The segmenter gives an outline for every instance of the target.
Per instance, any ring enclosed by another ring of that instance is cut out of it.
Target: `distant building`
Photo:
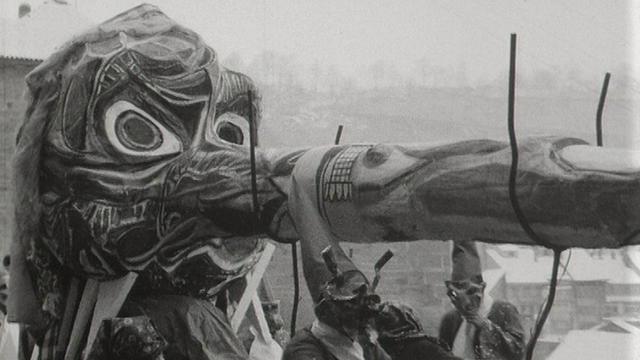
[[[26,108],[26,91],[25,76],[57,48],[72,38],[72,36],[90,27],[92,23],[87,17],[81,14],[72,6],[61,0],[55,1],[30,1],[0,0],[0,166],[0,257],[7,253],[10,235],[10,226],[8,205],[10,200],[7,192],[10,173],[9,158],[13,148],[16,129]]]
[[[543,332],[543,337],[563,336],[573,330],[588,329],[602,323],[605,318],[613,316],[637,316],[640,312],[640,277],[635,268],[625,258],[624,250],[608,250],[590,251],[583,249],[573,249],[563,253],[559,272],[560,276],[556,290],[556,297],[549,317],[546,322]],[[538,248],[509,245],[501,245],[487,249],[487,253],[505,272],[506,299],[518,307],[528,332],[534,325],[548,294],[552,268],[552,258],[549,252]],[[632,254],[638,252],[634,247],[627,250]],[[566,270],[563,266],[568,263]]]

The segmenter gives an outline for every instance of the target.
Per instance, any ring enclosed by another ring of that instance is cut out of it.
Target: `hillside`
[[[341,124],[345,126],[342,143],[382,142],[395,143],[426,142],[448,140],[452,141],[483,138],[507,139],[507,94],[490,88],[477,89],[463,88],[420,88],[373,90],[334,95],[265,87],[263,94],[264,108],[264,118],[260,129],[261,147],[279,147],[321,145],[333,142],[337,128]],[[595,123],[599,94],[599,90],[588,93],[546,93],[538,91],[518,94],[516,106],[517,133],[519,137],[541,135],[573,136],[595,143]],[[633,100],[618,93],[610,92],[604,111],[604,146],[621,147],[638,147],[638,138],[631,136],[630,129],[638,130],[634,123]]]

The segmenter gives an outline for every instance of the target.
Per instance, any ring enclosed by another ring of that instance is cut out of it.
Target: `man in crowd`
[[[340,272],[333,260],[325,258],[328,267],[333,274],[332,278],[322,286],[319,298],[316,302],[314,310],[316,319],[312,326],[299,331],[287,345],[284,351],[283,360],[335,360],[428,360],[432,359],[443,360],[451,360],[460,359],[446,350],[437,339],[429,336],[423,331],[423,327],[414,310],[406,305],[396,302],[381,302],[380,298],[375,292],[376,278],[371,286],[366,277],[357,269]]]
[[[372,321],[380,308],[380,297],[375,294],[366,277],[358,270],[339,271],[331,258],[333,253],[329,253],[325,260],[333,275],[331,279],[321,287],[319,298],[315,300],[314,310],[316,319],[311,327],[298,331],[285,348],[282,360],[391,360],[376,340],[375,332]]]
[[[440,340],[457,356],[467,359],[496,359],[515,360],[521,358],[525,350],[524,333],[517,309],[510,303],[493,299],[489,294],[485,294],[486,284],[483,280],[480,262],[475,242],[454,243],[452,255],[452,267],[451,280],[445,282],[447,289],[447,293],[455,308],[443,317],[440,328]]]

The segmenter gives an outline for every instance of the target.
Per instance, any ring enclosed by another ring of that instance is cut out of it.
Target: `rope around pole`
[[[549,294],[543,312],[536,322],[535,330],[527,346],[526,360],[531,360],[536,343],[552,307],[555,298],[557,283],[557,278],[561,254],[564,248],[558,247],[541,238],[531,227],[520,205],[516,191],[518,168],[519,157],[515,127],[515,95],[516,73],[516,52],[517,36],[514,32],[511,37],[509,83],[508,104],[508,128],[512,158],[510,170],[508,188],[510,201],[514,212],[524,232],[537,244],[554,250],[554,259]]]

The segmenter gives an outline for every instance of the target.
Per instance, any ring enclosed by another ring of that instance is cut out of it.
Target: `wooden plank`
[[[95,280],[89,279],[86,283],[76,316],[68,347],[66,352],[65,359],[68,360],[76,360],[80,352],[80,347],[87,327],[91,318],[98,295],[99,289],[99,283]]]
[[[264,343],[269,344],[273,340],[268,325],[265,314],[262,307],[262,303],[257,293],[253,294],[251,310],[247,312],[247,318],[257,327]]]
[[[253,300],[253,296],[256,292],[263,276],[268,266],[276,246],[268,242],[259,260],[254,267],[251,272],[246,275],[247,285],[231,319],[231,325],[234,332],[237,332],[245,316],[250,304]]]
[[[77,276],[73,276],[70,283],[62,321],[61,327],[56,344],[55,352],[56,356],[62,356],[65,354],[71,334],[72,328],[80,300],[79,293],[82,286],[81,281]]]
[[[250,359],[255,360],[263,360],[280,359],[283,354],[283,350],[277,342],[273,338],[270,333],[269,327],[262,307],[262,303],[258,294],[255,293],[252,299],[251,306],[246,315],[247,320],[252,324],[249,327],[250,331],[255,337],[250,349]]]
[[[90,327],[85,354],[85,359],[94,342],[101,324],[103,320],[109,318],[117,316],[121,308],[137,278],[138,274],[131,272],[126,275],[118,279],[102,282],[100,283],[98,296]]]

